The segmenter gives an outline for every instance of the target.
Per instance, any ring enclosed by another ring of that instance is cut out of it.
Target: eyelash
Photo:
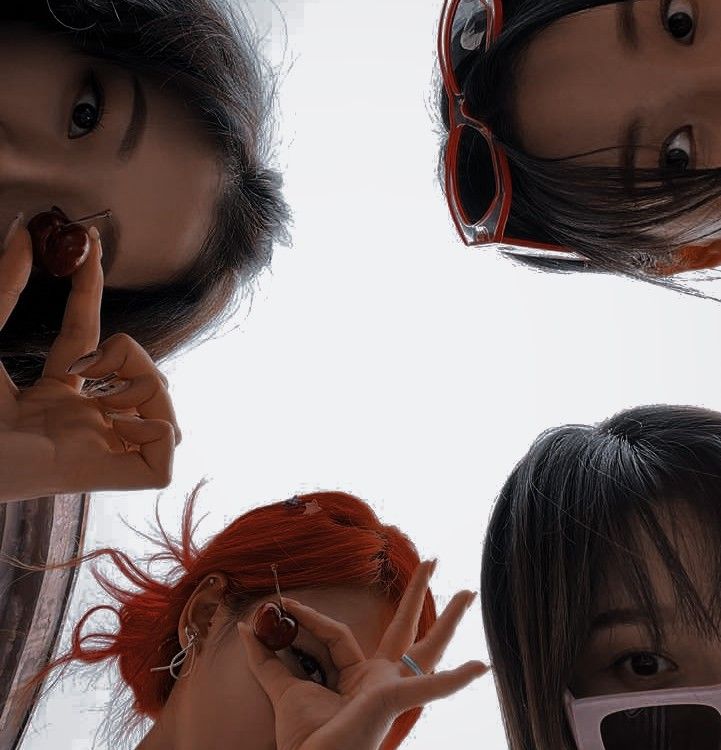
[[[626,652],[614,660],[611,666],[615,670],[621,670],[624,663],[631,657],[641,655],[654,657],[668,661],[672,668],[670,672],[679,668],[668,656],[652,651],[638,650],[631,650]],[[642,675],[629,674],[628,677],[632,677],[636,679],[645,679],[649,680],[656,679],[666,673],[660,673],[652,676],[645,677]]]
[[[97,116],[95,124],[85,132],[79,135],[69,135],[74,124],[72,120],[74,113],[80,102],[81,96],[76,99],[73,105],[68,133],[68,138],[74,140],[84,138],[96,131],[104,127],[103,121],[108,113],[105,103],[105,93],[100,81],[92,70],[88,75],[82,89],[83,93],[87,90],[91,90],[97,104]]]

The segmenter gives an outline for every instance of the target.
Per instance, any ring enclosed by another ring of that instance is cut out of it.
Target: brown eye
[[[615,666],[619,667],[626,673],[633,677],[650,678],[659,676],[665,672],[676,669],[675,665],[667,659],[657,654],[649,652],[634,652],[623,657],[617,661]]]
[[[692,44],[695,36],[696,24],[694,10],[691,0],[664,0],[662,8],[662,18],[664,26],[670,35],[676,40],[684,44]]]
[[[91,74],[85,86],[82,95],[74,102],[68,134],[69,139],[82,138],[99,127],[103,116],[104,102],[103,91],[95,76]]]
[[[694,143],[693,130],[689,125],[675,132],[667,139],[662,148],[659,160],[659,167],[664,170],[673,175],[681,174],[694,167],[695,148]]]

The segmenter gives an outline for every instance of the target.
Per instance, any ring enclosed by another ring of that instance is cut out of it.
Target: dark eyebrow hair
[[[617,11],[617,30],[620,43],[629,53],[635,53],[639,51],[639,42],[638,25],[635,13],[636,0],[624,0],[618,4]]]
[[[145,130],[147,119],[147,103],[143,89],[137,76],[133,76],[133,101],[131,117],[127,128],[117,153],[117,158],[123,161],[128,161],[131,157],[141,138]]]
[[[642,126],[642,122],[640,118],[636,117],[629,123],[622,136],[619,168],[621,172],[623,186],[628,193],[632,194],[635,186],[636,158],[636,153],[639,143]]]

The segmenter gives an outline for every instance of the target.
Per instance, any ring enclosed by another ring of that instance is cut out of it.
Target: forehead
[[[660,23],[657,0],[638,0],[635,11],[640,35],[643,40],[643,54],[631,54],[621,42],[618,31],[621,3],[612,3],[570,14],[554,22],[532,38],[519,62],[514,100],[515,114],[522,145],[528,152],[540,157],[553,158],[572,156],[619,145],[628,124],[638,112],[640,101],[649,106],[649,82],[654,79],[656,59],[664,40],[657,27]],[[593,155],[593,163],[616,164],[618,153]]]
[[[384,597],[373,590],[350,587],[329,587],[316,589],[303,588],[283,590],[282,594],[294,599],[331,618],[349,626],[364,653],[368,655],[374,652],[395,612],[395,607]],[[262,601],[275,601],[278,596],[270,595]]]
[[[715,578],[714,566],[718,557],[713,552],[719,541],[716,531],[702,522],[689,504],[683,501],[669,503],[658,511],[657,520],[689,580],[704,601],[708,601],[713,589]],[[639,523],[634,521],[635,532],[634,540],[647,572],[657,602],[673,605],[676,599],[676,589],[668,564],[647,532],[641,528]],[[632,592],[628,591],[624,583],[629,580],[628,567],[629,556],[622,552],[609,563],[601,579],[604,583],[600,586],[596,610],[601,610],[617,607],[632,607],[639,603],[631,600]]]

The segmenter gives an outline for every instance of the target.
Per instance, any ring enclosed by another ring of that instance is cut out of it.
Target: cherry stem
[[[69,221],[69,223],[82,223],[98,218],[108,218],[112,216],[111,212],[108,208],[108,210],[74,220]]]
[[[280,609],[283,610],[283,606],[281,594],[278,580],[277,569],[277,565],[272,563],[271,567],[274,576],[276,589],[279,599]]]

